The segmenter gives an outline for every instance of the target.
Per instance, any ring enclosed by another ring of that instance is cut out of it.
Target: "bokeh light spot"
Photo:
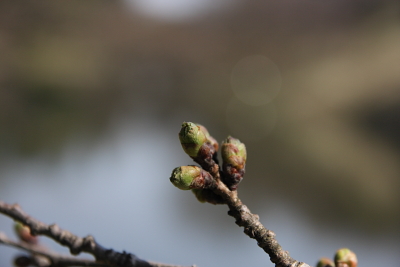
[[[153,18],[162,20],[167,21],[183,21],[193,19],[211,12],[218,10],[222,10],[233,4],[234,1],[220,0],[125,0],[126,4],[138,12]]]
[[[227,123],[231,134],[236,137],[240,137],[241,140],[246,141],[252,141],[261,139],[268,135],[274,128],[276,123],[277,117],[275,106],[271,103],[265,105],[255,106],[247,105],[239,101],[234,97],[230,102],[227,107]]]

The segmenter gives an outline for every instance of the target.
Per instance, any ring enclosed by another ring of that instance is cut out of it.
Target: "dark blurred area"
[[[238,189],[247,205],[256,210],[273,206],[271,202],[276,197],[288,200],[315,224],[338,228],[346,226],[363,235],[400,235],[400,3],[396,1],[359,0],[347,1],[225,1],[207,2],[210,8],[182,17],[156,15],[142,11],[139,1],[0,1],[0,161],[9,157],[26,158],[44,154],[56,158],[68,140],[77,135],[84,135],[88,143],[93,142],[120,118],[134,121],[144,117],[159,124],[160,129],[173,123],[178,133],[181,121],[194,121],[204,124],[217,139],[221,140],[230,134],[245,142],[249,154],[246,177]],[[0,182],[13,178],[1,175]]]

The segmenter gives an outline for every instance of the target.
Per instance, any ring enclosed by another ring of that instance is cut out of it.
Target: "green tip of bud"
[[[356,254],[349,249],[347,248],[340,248],[336,253],[334,258],[335,264],[338,267],[344,266],[349,267],[357,267],[358,262],[357,259]]]
[[[318,262],[316,266],[317,267],[333,267],[335,266],[333,261],[331,259],[327,258],[321,258]]]
[[[205,127],[203,126],[198,126],[197,124],[190,122],[184,122],[179,133],[179,138],[182,146],[186,154],[187,154],[191,157],[196,157],[201,147],[207,140],[207,135],[209,135],[207,130],[204,131]]]
[[[238,139],[237,139],[230,136],[222,142],[221,149],[221,154],[224,162],[232,165],[236,167],[243,168],[247,158],[247,154],[245,145]]]
[[[191,189],[191,185],[194,179],[200,175],[201,173],[201,168],[200,168],[196,166],[180,166],[182,167],[178,167],[173,170],[170,179],[171,183],[178,188],[182,190],[187,190]]]

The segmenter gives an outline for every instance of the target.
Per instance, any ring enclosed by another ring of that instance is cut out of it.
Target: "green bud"
[[[179,133],[179,138],[184,151],[187,154],[191,157],[196,157],[202,145],[207,142],[207,139],[206,134],[208,134],[208,131],[204,132],[205,131],[201,128],[205,129],[205,127],[201,127],[191,122],[184,122]]]
[[[170,180],[175,186],[182,190],[197,189],[201,189],[206,188],[212,184],[214,180],[210,173],[196,166],[182,166],[174,169],[171,175]]]
[[[224,163],[229,164],[236,168],[241,169],[243,169],[247,158],[246,148],[244,144],[240,142],[240,140],[229,136],[227,139],[222,142],[221,149],[221,153]]]
[[[200,124],[196,123],[196,124],[199,128],[201,132],[202,131],[205,135],[206,137],[210,137],[210,135],[206,127]]]
[[[24,241],[31,244],[35,244],[38,242],[38,238],[35,236],[31,235],[31,232],[29,227],[19,222],[15,222],[14,227],[14,229],[16,233],[20,240]]]
[[[356,254],[349,249],[347,248],[340,248],[336,253],[334,258],[335,264],[336,267],[357,267],[358,262],[357,259]]]
[[[333,261],[331,259],[327,258],[321,258],[318,262],[316,266],[317,267],[333,267],[335,266]]]
[[[182,190],[187,190],[191,189],[191,185],[194,179],[200,175],[201,170],[199,167],[195,166],[182,166],[174,169],[171,175],[170,180],[173,185]]]

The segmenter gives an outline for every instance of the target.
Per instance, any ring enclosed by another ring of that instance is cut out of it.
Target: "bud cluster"
[[[231,191],[236,190],[238,185],[243,178],[245,170],[246,156],[247,158],[245,145],[235,138],[229,136],[222,144],[221,149],[223,164],[223,170],[221,171],[218,164],[217,153],[219,146],[217,141],[212,137],[204,126],[190,122],[184,122],[179,133],[179,139],[185,153],[201,166],[201,168],[196,166],[182,166],[174,169],[169,180],[177,187],[183,190],[192,190],[196,197],[201,202],[208,202],[214,204],[221,204],[225,203],[223,199],[212,191],[212,187],[219,182],[223,182]]]
[[[356,254],[349,249],[347,248],[341,248],[336,252],[334,257],[334,261],[331,260],[327,258],[321,258],[317,264],[317,267],[357,267],[358,263],[357,259]]]

